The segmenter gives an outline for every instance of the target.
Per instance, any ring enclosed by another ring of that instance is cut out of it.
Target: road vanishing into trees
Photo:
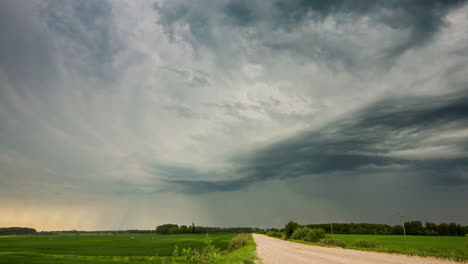
[[[382,253],[363,251],[348,249],[323,247],[307,245],[273,238],[264,235],[252,234],[257,245],[257,254],[262,264],[377,264],[440,264],[459,263],[459,262],[440,260],[441,259],[408,256]]]

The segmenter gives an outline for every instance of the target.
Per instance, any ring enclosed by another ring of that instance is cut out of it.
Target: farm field
[[[468,237],[444,236],[407,236],[407,249],[405,245],[404,237],[396,235],[367,235],[345,234],[334,234],[334,238],[345,242],[347,248],[351,248],[385,252],[409,254],[423,256],[433,256],[443,258],[448,258],[458,260],[468,260]],[[371,244],[375,244],[376,247],[365,248],[357,246],[356,242],[363,241],[371,241]]]
[[[205,239],[205,235],[191,234],[182,235],[124,234],[110,235],[112,234],[99,235],[82,234],[78,235],[43,235],[21,236],[0,236],[0,264],[7,264],[18,263],[27,264],[56,263],[67,264],[84,263],[82,264],[93,263],[103,264],[114,263],[170,263],[173,250],[176,245],[180,248],[201,248]],[[213,234],[209,236],[213,242],[214,246],[222,250],[226,250],[230,241],[236,234]],[[184,263],[183,259],[179,257],[177,263]]]

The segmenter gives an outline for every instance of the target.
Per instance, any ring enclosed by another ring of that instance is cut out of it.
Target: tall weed
[[[249,236],[245,234],[241,234],[236,236],[230,241],[228,248],[228,251],[231,252],[240,248],[244,246],[248,243],[249,239]]]

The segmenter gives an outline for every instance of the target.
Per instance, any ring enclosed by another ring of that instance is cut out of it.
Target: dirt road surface
[[[253,236],[257,246],[257,254],[262,264],[439,264],[460,263],[458,262],[441,260],[432,258],[415,257],[400,255],[381,253],[338,248],[331,248],[307,245],[273,238],[263,235],[254,234]]]

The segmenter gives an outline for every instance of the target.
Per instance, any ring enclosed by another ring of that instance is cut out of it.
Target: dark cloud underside
[[[323,22],[329,17],[333,17],[338,26],[341,24],[345,25],[351,21],[365,17],[369,18],[371,24],[381,24],[389,28],[402,31],[407,30],[409,37],[396,42],[385,51],[385,58],[389,59],[398,56],[407,50],[425,44],[446,23],[445,19],[448,12],[466,2],[466,0],[451,0],[445,1],[439,0],[423,1],[394,0],[386,1],[358,0],[353,1],[339,0],[328,1],[314,0],[292,0],[260,1],[230,0],[223,4],[214,4],[209,1],[198,0],[193,2],[169,1],[153,5],[160,15],[159,22],[166,29],[170,36],[176,35],[176,27],[182,25],[188,25],[192,34],[198,44],[204,44],[212,48],[218,45],[211,26],[222,22],[228,27],[250,29],[254,32],[248,35],[255,40],[262,42],[273,49],[288,49],[292,52],[298,52],[298,46],[291,43],[284,43],[284,40],[273,41],[255,29],[265,27],[270,31],[277,31],[294,32],[311,23]],[[221,14],[223,18],[216,20],[216,16],[212,16],[213,12]],[[332,56],[333,52],[327,55]]]
[[[321,129],[303,133],[276,143],[247,155],[240,155],[236,161],[240,168],[232,173],[241,177],[237,180],[212,182],[187,180],[169,180],[169,182],[182,186],[188,191],[198,193],[217,191],[231,191],[246,187],[250,184],[273,179],[286,179],[309,175],[324,175],[335,172],[345,172],[358,175],[363,171],[377,173],[383,171],[397,172],[402,167],[416,175],[426,175],[429,182],[438,185],[451,185],[468,184],[468,179],[465,174],[468,144],[466,137],[452,140],[441,140],[431,143],[425,143],[426,139],[449,131],[468,128],[468,98],[464,93],[460,95],[422,98],[411,98],[380,101],[352,115],[347,116]],[[442,148],[448,150],[441,156],[431,157],[430,153],[418,153],[408,156],[404,155],[405,151],[418,149],[427,152],[427,148]]]

